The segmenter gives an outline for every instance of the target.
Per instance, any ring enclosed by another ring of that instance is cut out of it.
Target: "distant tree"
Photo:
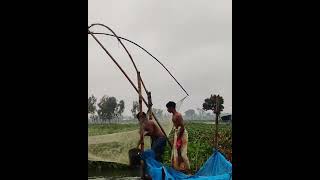
[[[154,108],[152,108],[152,111],[157,118],[162,119],[163,119],[163,110]]]
[[[204,101],[203,105],[203,109],[207,111],[208,110],[212,110],[215,114],[215,126],[216,124],[215,138],[214,143],[215,141],[215,148],[218,148],[218,120],[220,116],[220,113],[223,111],[224,107],[223,105],[224,101],[223,97],[219,95],[211,95],[210,98],[206,98]]]
[[[116,114],[118,118],[119,121],[119,118],[122,118],[122,114],[123,114],[125,108],[125,104],[123,100],[120,100],[118,104],[117,103]]]
[[[125,108],[125,104],[123,100],[120,100],[118,106],[118,114],[121,115],[123,114],[121,113],[123,113]]]
[[[213,115],[212,114],[208,112],[209,113],[205,113],[205,119],[208,120],[212,120],[213,119]]]
[[[88,99],[88,114],[94,114],[96,110],[96,103],[97,99],[93,96],[95,95],[91,95]]]
[[[200,120],[204,120],[205,118],[205,111],[203,109],[199,108],[197,108],[198,114],[198,115],[197,119]]]
[[[97,111],[98,113],[99,118],[103,121],[106,122],[106,120],[108,120],[110,124],[112,118],[114,118],[116,114],[117,105],[117,101],[115,97],[111,97],[103,96],[98,104],[99,110]]]
[[[195,114],[195,110],[191,109],[190,109],[185,112],[185,116],[189,119],[193,120],[195,116],[196,112]]]
[[[224,98],[223,100],[222,96],[216,95],[211,95],[210,98],[206,98],[204,101],[203,106],[203,110],[208,111],[206,110],[211,110],[216,114],[220,114],[221,110],[222,112],[224,108],[223,104],[224,102]]]
[[[93,96],[95,95],[91,95],[88,99],[88,114],[90,114],[89,119],[87,120],[91,120],[91,122],[95,123],[96,121],[95,117],[96,107],[96,101],[97,101],[96,97]]]
[[[138,101],[133,101],[133,105],[131,111],[133,118],[135,118],[137,113],[138,113],[139,104]]]
[[[99,116],[97,114],[93,114],[91,117],[92,121],[95,123],[97,123],[99,120]]]
[[[170,120],[171,118],[170,114],[166,112],[163,114],[163,119],[166,120]]]

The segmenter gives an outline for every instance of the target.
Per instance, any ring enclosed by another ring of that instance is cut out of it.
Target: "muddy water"
[[[137,177],[98,177],[94,178],[88,178],[88,180],[138,180],[141,178]]]
[[[132,180],[130,179],[135,180],[139,179],[140,173],[139,169],[122,169],[116,168],[118,169],[113,169],[109,168],[111,169],[97,170],[88,170],[88,179],[91,180]]]

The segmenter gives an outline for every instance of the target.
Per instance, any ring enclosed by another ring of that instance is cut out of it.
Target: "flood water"
[[[109,168],[111,169],[96,170],[92,170],[88,169],[88,180],[132,180],[130,179],[135,180],[140,179],[140,173],[139,169],[113,169]]]
[[[88,180],[138,180],[141,178],[139,177],[96,177],[92,178],[88,177]]]

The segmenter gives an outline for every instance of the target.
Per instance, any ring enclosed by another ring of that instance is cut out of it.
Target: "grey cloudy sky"
[[[169,69],[190,95],[181,106],[181,112],[191,109],[201,108],[204,99],[213,94],[221,94],[225,100],[225,112],[232,112],[232,0],[178,0],[174,1],[164,0],[88,0],[88,25],[95,23],[102,23],[110,27],[120,36],[125,37],[141,45],[156,57]],[[125,115],[129,115],[133,100],[137,100],[138,96],[130,84],[112,61],[90,35],[88,35],[88,95],[93,94],[99,98],[105,95],[114,96],[118,99],[124,99],[126,106]],[[170,100],[178,101],[185,96],[184,92],[161,66],[147,54],[135,46],[127,42],[123,41],[135,61],[148,90],[152,92],[154,108],[165,109],[165,104]],[[135,83],[137,81],[135,70],[129,58],[115,38],[96,35]],[[91,31],[110,33],[107,29],[95,26]]]

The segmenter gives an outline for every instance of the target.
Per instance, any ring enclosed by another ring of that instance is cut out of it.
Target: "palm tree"
[[[216,115],[215,122],[216,129],[215,136],[215,147],[217,150],[218,146],[218,122],[220,115],[221,111],[223,111],[224,107],[223,105],[224,101],[223,97],[219,95],[211,95],[210,98],[206,98],[204,101],[203,106],[203,110],[207,111],[208,110],[212,110],[215,114]]]

